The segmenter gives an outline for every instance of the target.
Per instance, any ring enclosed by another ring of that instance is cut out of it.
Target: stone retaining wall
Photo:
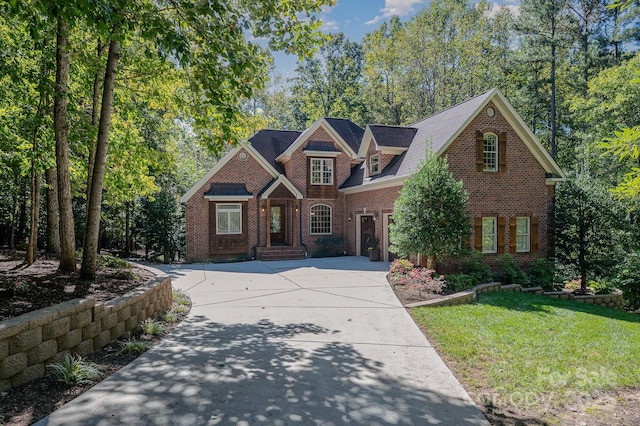
[[[16,387],[43,376],[48,363],[61,360],[65,354],[72,353],[84,356],[96,351],[132,330],[143,320],[154,317],[171,308],[172,296],[171,282],[169,276],[159,276],[130,292],[104,303],[96,303],[90,299],[75,299],[0,322],[0,392]]]
[[[476,299],[477,295],[492,291],[522,292],[527,293],[532,293],[561,299],[570,300],[583,303],[592,304],[620,309],[624,309],[623,291],[617,290],[614,294],[594,295],[575,295],[570,292],[561,291],[555,292],[544,292],[543,287],[533,287],[525,288],[518,284],[502,285],[496,282],[477,285],[469,290],[442,297],[437,299],[412,303],[404,306],[409,308],[423,306],[431,307],[442,306],[450,306],[467,303],[473,303]]]

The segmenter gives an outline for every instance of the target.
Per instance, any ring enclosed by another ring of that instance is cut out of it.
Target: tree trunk
[[[551,73],[550,77],[551,89],[551,102],[550,133],[551,157],[555,160],[557,155],[556,136],[556,49],[556,40],[555,36],[556,28],[556,15],[554,10],[551,20]]]
[[[9,249],[15,250],[15,244],[17,228],[18,217],[19,211],[19,195],[15,194],[13,198],[12,215],[11,223],[10,227],[9,244]]]
[[[47,186],[46,198],[47,204],[47,230],[46,249],[48,253],[59,255],[60,251],[59,214],[58,196],[56,172],[55,168],[50,168],[46,170],[45,174]]]
[[[58,17],[56,57],[56,82],[54,102],[54,126],[56,145],[56,159],[58,186],[58,198],[59,202],[60,226],[59,230],[61,247],[59,270],[73,273],[76,269],[74,221],[72,207],[71,190],[69,168],[67,108],[68,94],[69,55],[68,23]]]
[[[130,228],[130,202],[126,202],[125,205],[125,246],[124,255],[129,258],[131,245],[130,242],[131,237]]]
[[[25,261],[28,266],[34,263],[37,257],[38,225],[39,219],[40,201],[41,173],[37,170],[39,167],[36,163],[38,155],[38,136],[43,108],[44,98],[44,91],[41,85],[38,104],[36,112],[34,130],[33,128],[31,169],[31,205],[30,232],[27,247],[26,257]],[[43,80],[47,69],[43,69]]]
[[[93,279],[95,275],[97,262],[97,248],[99,236],[102,189],[104,179],[111,118],[114,94],[114,86],[117,68],[121,52],[121,47],[119,41],[111,39],[105,73],[101,110],[97,141],[94,167],[90,191],[90,197],[87,201],[87,208],[84,245],[81,272],[81,277],[87,279]]]

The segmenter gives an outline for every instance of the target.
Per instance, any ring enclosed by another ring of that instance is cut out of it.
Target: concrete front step
[[[305,258],[305,252],[304,247],[293,247],[286,246],[282,247],[257,247],[256,251],[257,257],[260,260],[266,261],[277,260],[297,260]]]

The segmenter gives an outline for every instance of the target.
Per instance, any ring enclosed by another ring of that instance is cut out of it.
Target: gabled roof
[[[211,200],[226,201],[247,200],[253,198],[253,194],[248,191],[245,183],[212,183],[210,189],[204,194],[204,198]]]
[[[276,161],[284,162],[288,161],[294,151],[306,142],[310,140],[315,131],[322,128],[332,136],[338,146],[353,160],[357,159],[357,151],[363,135],[364,130],[349,120],[336,118],[320,118],[304,131],[299,136],[289,147],[276,157]]]
[[[278,186],[282,184],[296,199],[302,199],[304,198],[302,194],[284,175],[280,175],[277,179],[273,180],[267,184],[259,194],[261,199],[268,199],[269,197]]]
[[[494,104],[543,167],[547,173],[565,179],[565,175],[538,140],[529,129],[517,113],[498,89],[493,89],[467,101],[451,107],[430,117],[413,124],[408,128],[415,128],[416,132],[406,152],[399,156],[379,174],[369,178],[365,178],[365,173],[350,177],[341,188],[351,192],[356,192],[358,185],[363,190],[386,186],[399,185],[416,170],[428,150],[441,156],[450,145],[491,100]],[[397,128],[402,132],[406,132],[405,128]],[[390,132],[394,129],[390,127],[386,131]],[[359,169],[353,168],[354,173]]]
[[[280,173],[284,173],[284,169],[281,163],[277,162],[276,158],[283,152],[299,137],[302,132],[298,131],[278,130],[265,129],[259,131],[248,140],[256,150]]]
[[[376,149],[383,153],[390,153],[398,155],[407,150],[414,139],[417,129],[414,127],[392,126],[371,124],[366,127],[363,137],[363,141],[359,148],[358,155],[361,159],[365,157],[371,141],[376,144]]]

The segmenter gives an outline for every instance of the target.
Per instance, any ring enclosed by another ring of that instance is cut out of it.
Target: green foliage
[[[147,341],[137,340],[129,336],[124,340],[118,342],[120,346],[120,353],[129,354],[140,354],[146,351],[151,347],[151,343]]]
[[[603,294],[612,294],[617,288],[610,282],[606,280],[601,280],[597,281],[591,280],[588,285],[589,292],[596,295]]]
[[[611,284],[623,291],[625,302],[628,307],[635,310],[640,309],[640,253],[636,252],[633,252],[626,255],[616,270],[615,276],[612,280]]]
[[[157,251],[163,255],[164,263],[171,263],[175,258],[177,253],[183,250],[184,246],[184,232],[182,219],[175,196],[166,189],[164,189],[153,199],[144,199],[142,203],[143,215],[143,221],[142,234],[146,240],[149,248]]]
[[[555,225],[556,259],[566,278],[580,277],[584,291],[590,274],[603,277],[607,277],[614,266],[621,261],[623,236],[621,228],[625,225],[625,212],[621,204],[612,197],[611,193],[595,181],[585,176],[563,183],[558,187],[556,195],[556,221]]]
[[[154,319],[150,319],[143,320],[140,324],[140,326],[144,334],[155,336],[159,335],[163,333],[165,329],[164,325],[160,322]]]
[[[489,266],[483,262],[482,255],[476,251],[473,251],[468,257],[463,260],[460,270],[463,274],[471,276],[474,281],[474,285],[482,284],[491,282],[493,279],[491,270]]]
[[[170,311],[165,312],[162,318],[163,322],[170,324],[174,324],[174,323],[178,322],[179,318],[177,312],[173,310],[168,310]]]
[[[473,276],[462,273],[455,274],[449,274],[445,275],[445,282],[447,288],[456,292],[467,290],[473,287],[478,284],[477,279]]]
[[[417,171],[406,180],[394,207],[394,223],[390,225],[391,251],[405,257],[411,254],[423,254],[427,256],[441,259],[445,256],[455,256],[466,252],[463,242],[468,238],[471,232],[471,227],[467,211],[468,194],[463,188],[463,183],[455,180],[449,171],[446,160],[428,153],[426,160],[421,163]]]
[[[311,255],[316,258],[337,256],[342,254],[343,249],[344,245],[344,241],[342,237],[336,236],[328,236],[324,237],[316,238],[315,243],[321,247]]]
[[[181,305],[190,306],[191,304],[191,300],[190,298],[183,290],[179,289],[173,289],[172,292],[172,299],[173,303],[177,305]]]
[[[499,269],[500,282],[503,284],[519,284],[525,287],[529,285],[529,278],[525,272],[521,270],[520,266],[511,254],[505,254],[498,257],[497,262]]]
[[[132,267],[130,263],[124,259],[114,256],[109,253],[104,253],[99,255],[98,256],[97,263],[98,269],[111,268],[120,270],[127,269],[131,269]]]
[[[546,291],[554,291],[554,280],[555,272],[554,261],[542,258],[537,260],[532,264],[531,264],[527,273],[530,286],[535,287],[541,287]]]
[[[63,361],[51,363],[47,367],[58,380],[69,386],[80,384],[89,384],[99,380],[104,377],[104,374],[99,371],[96,364],[84,360],[78,355],[65,354]]]

